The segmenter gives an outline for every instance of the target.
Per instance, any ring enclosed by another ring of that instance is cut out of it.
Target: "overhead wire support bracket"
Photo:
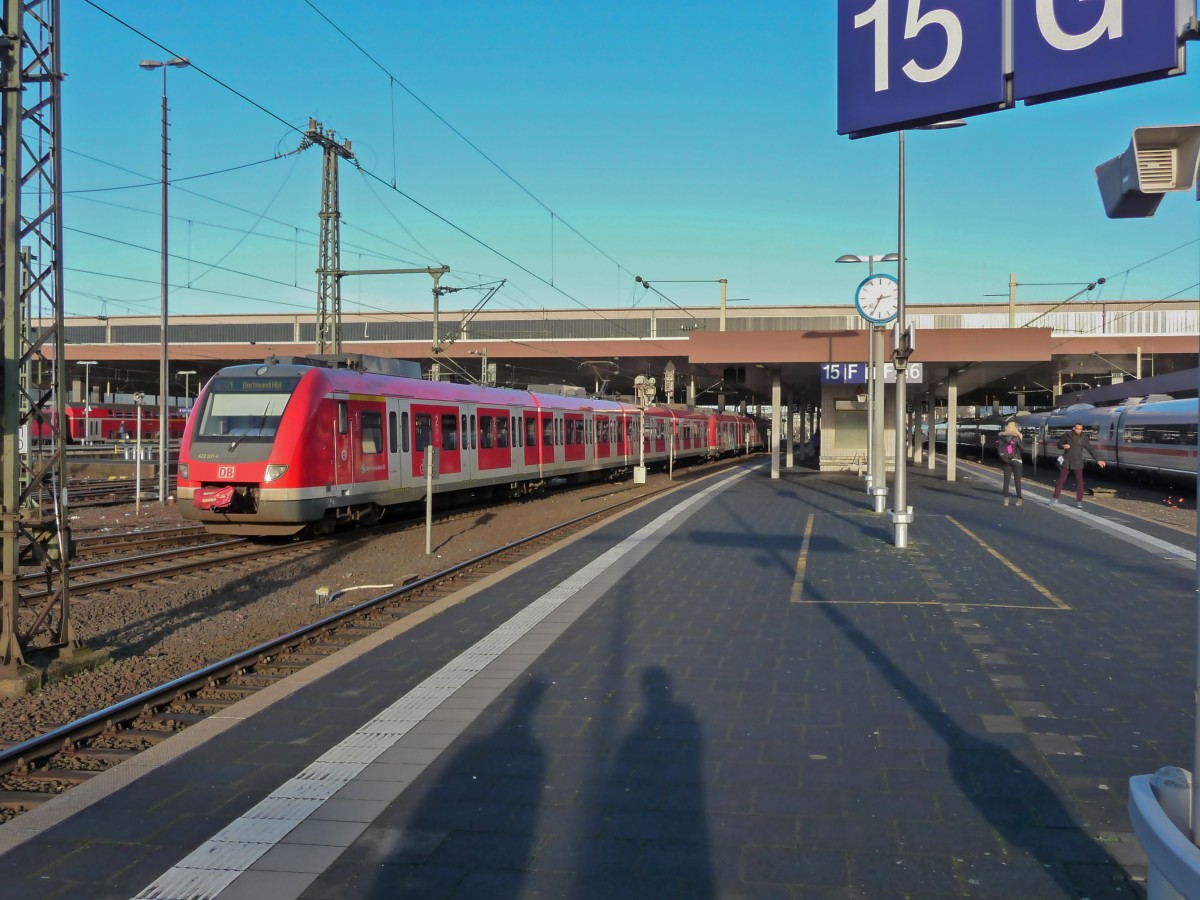
[[[439,267],[344,270],[339,269],[333,273],[338,284],[342,277],[354,275],[413,274],[429,274],[434,278],[433,297],[433,341],[432,352],[436,354],[443,351],[439,341],[438,320],[438,304],[439,298],[442,294],[462,290],[458,288],[439,287],[440,277],[451,270],[447,265]],[[340,352],[340,340],[339,347],[335,352]],[[337,295],[340,297],[340,287]]]

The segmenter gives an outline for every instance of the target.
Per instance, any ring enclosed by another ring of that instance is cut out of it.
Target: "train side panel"
[[[324,528],[345,521],[373,521],[389,505],[417,500],[425,495],[424,461],[428,450],[438,451],[434,492],[498,486],[516,488],[553,477],[587,478],[636,464],[644,452],[647,463],[712,453],[714,435],[738,452],[758,442],[756,423],[745,417],[725,416],[718,431],[710,414],[655,407],[643,410],[613,402],[426,381],[299,364],[229,367],[209,381],[196,404],[181,448],[179,490],[185,516],[203,522],[211,531],[268,535],[293,533],[312,523]]]

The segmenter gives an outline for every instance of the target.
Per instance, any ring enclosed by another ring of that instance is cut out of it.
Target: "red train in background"
[[[83,402],[72,401],[65,404],[68,443],[136,440],[138,425],[137,406],[133,404],[92,404],[86,408]],[[157,440],[160,430],[157,406],[143,404],[141,427],[143,440]],[[33,420],[30,427],[31,436],[35,445],[53,441],[53,431],[49,424],[54,422],[55,411],[51,409],[49,422]],[[168,438],[182,439],[186,424],[185,411],[177,408],[170,410]]]
[[[758,422],[745,416],[659,407],[641,408],[620,402],[423,380],[399,374],[398,361],[350,357],[348,366],[321,359],[270,360],[262,365],[238,365],[221,370],[208,382],[188,420],[179,456],[178,491],[184,517],[202,522],[210,532],[286,536],[306,527],[325,532],[345,523],[376,521],[387,507],[425,498],[425,458],[435,457],[434,493],[471,489],[483,493],[516,494],[560,476],[583,481],[640,465],[639,433],[644,425],[644,457],[647,464],[674,459],[704,458],[759,449],[764,445]]]

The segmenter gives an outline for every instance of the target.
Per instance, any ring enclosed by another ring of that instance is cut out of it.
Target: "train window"
[[[479,424],[479,444],[482,449],[490,449],[495,446],[494,427],[495,419],[490,416],[484,416],[480,415],[478,420]]]
[[[543,446],[554,446],[554,420],[548,417],[544,419],[543,428]]]
[[[469,434],[470,436],[474,429],[468,427],[468,418],[466,414],[462,414],[461,419],[461,432],[463,436],[463,444],[465,450],[470,442]]]
[[[527,416],[525,420],[525,445],[529,447],[535,447],[538,441],[537,434],[538,435],[536,418],[532,416]]]
[[[419,454],[424,452],[432,443],[432,420],[430,414],[415,414],[414,447],[414,451]]]
[[[496,448],[505,449],[509,447],[508,416],[496,417]]]
[[[348,403],[344,400],[339,400],[337,409],[338,413],[338,433],[343,435],[349,433],[349,426]]]
[[[458,423],[457,416],[450,414],[445,414],[441,416],[442,438],[441,448],[444,450],[457,450],[459,446],[458,441],[458,434],[457,427]]]
[[[575,440],[576,444],[585,444],[584,431],[584,423],[582,419],[576,419],[574,423]]]
[[[389,443],[390,453],[396,453],[398,448],[397,431],[397,417],[395,411],[389,411],[388,418]]]
[[[1124,439],[1126,443],[1169,445],[1194,445],[1197,439],[1196,426],[1163,424],[1164,425],[1131,426],[1127,425],[1124,430]]]
[[[470,428],[469,432],[471,436],[471,449],[476,449],[477,445],[476,430],[475,425],[476,421],[476,417],[473,413],[470,418]]]
[[[513,445],[518,447],[522,446],[522,435],[517,423],[517,419],[514,415],[511,419],[511,430],[513,438]]]
[[[381,454],[384,450],[383,435],[383,421],[381,413],[364,411],[361,415],[361,442],[363,455]]]
[[[410,449],[409,436],[409,413],[404,411],[401,415],[401,434],[402,448],[403,452],[408,453]]]
[[[574,422],[570,420],[565,420],[565,445],[573,445],[576,443],[575,436]]]
[[[200,411],[199,425],[194,434],[193,439],[228,440],[231,436],[244,440],[273,440],[280,420],[299,378],[263,378],[222,377],[213,380]],[[143,418],[153,419],[155,411],[144,407]]]

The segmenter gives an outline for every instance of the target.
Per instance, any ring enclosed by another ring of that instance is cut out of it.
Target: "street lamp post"
[[[467,351],[469,355],[476,355],[481,357],[481,375],[479,384],[483,386],[490,386],[488,375],[488,352],[486,347],[480,349]]]
[[[168,456],[167,452],[170,418],[169,405],[168,354],[168,120],[167,69],[171,67],[185,67],[191,65],[186,57],[174,57],[166,61],[142,60],[138,65],[147,71],[161,68],[163,74],[161,148],[161,297],[159,399],[159,503],[165,503],[167,498],[168,474]]]
[[[76,364],[85,367],[85,390],[84,397],[85,409],[90,409],[91,398],[90,391],[90,367],[99,363],[95,360],[88,360],[86,361],[80,361]]]
[[[184,407],[190,407],[190,377],[199,374],[194,370],[183,370],[176,373],[178,377],[183,377],[185,382],[184,401]]]
[[[90,368],[98,363],[94,360],[80,361],[77,364],[84,367],[85,371],[84,419],[84,429],[83,440],[86,442],[90,437],[90,407],[91,403],[90,386]]]
[[[868,492],[874,498],[876,512],[882,513],[886,497],[886,470],[883,451],[884,420],[882,403],[884,378],[881,347],[882,341],[882,327],[871,325],[868,331],[868,372],[867,393],[868,397],[867,462],[866,484]],[[846,254],[839,257],[835,263],[868,263],[869,277],[873,277],[873,267],[876,262],[895,262],[900,258],[894,251],[881,255],[863,255]]]

